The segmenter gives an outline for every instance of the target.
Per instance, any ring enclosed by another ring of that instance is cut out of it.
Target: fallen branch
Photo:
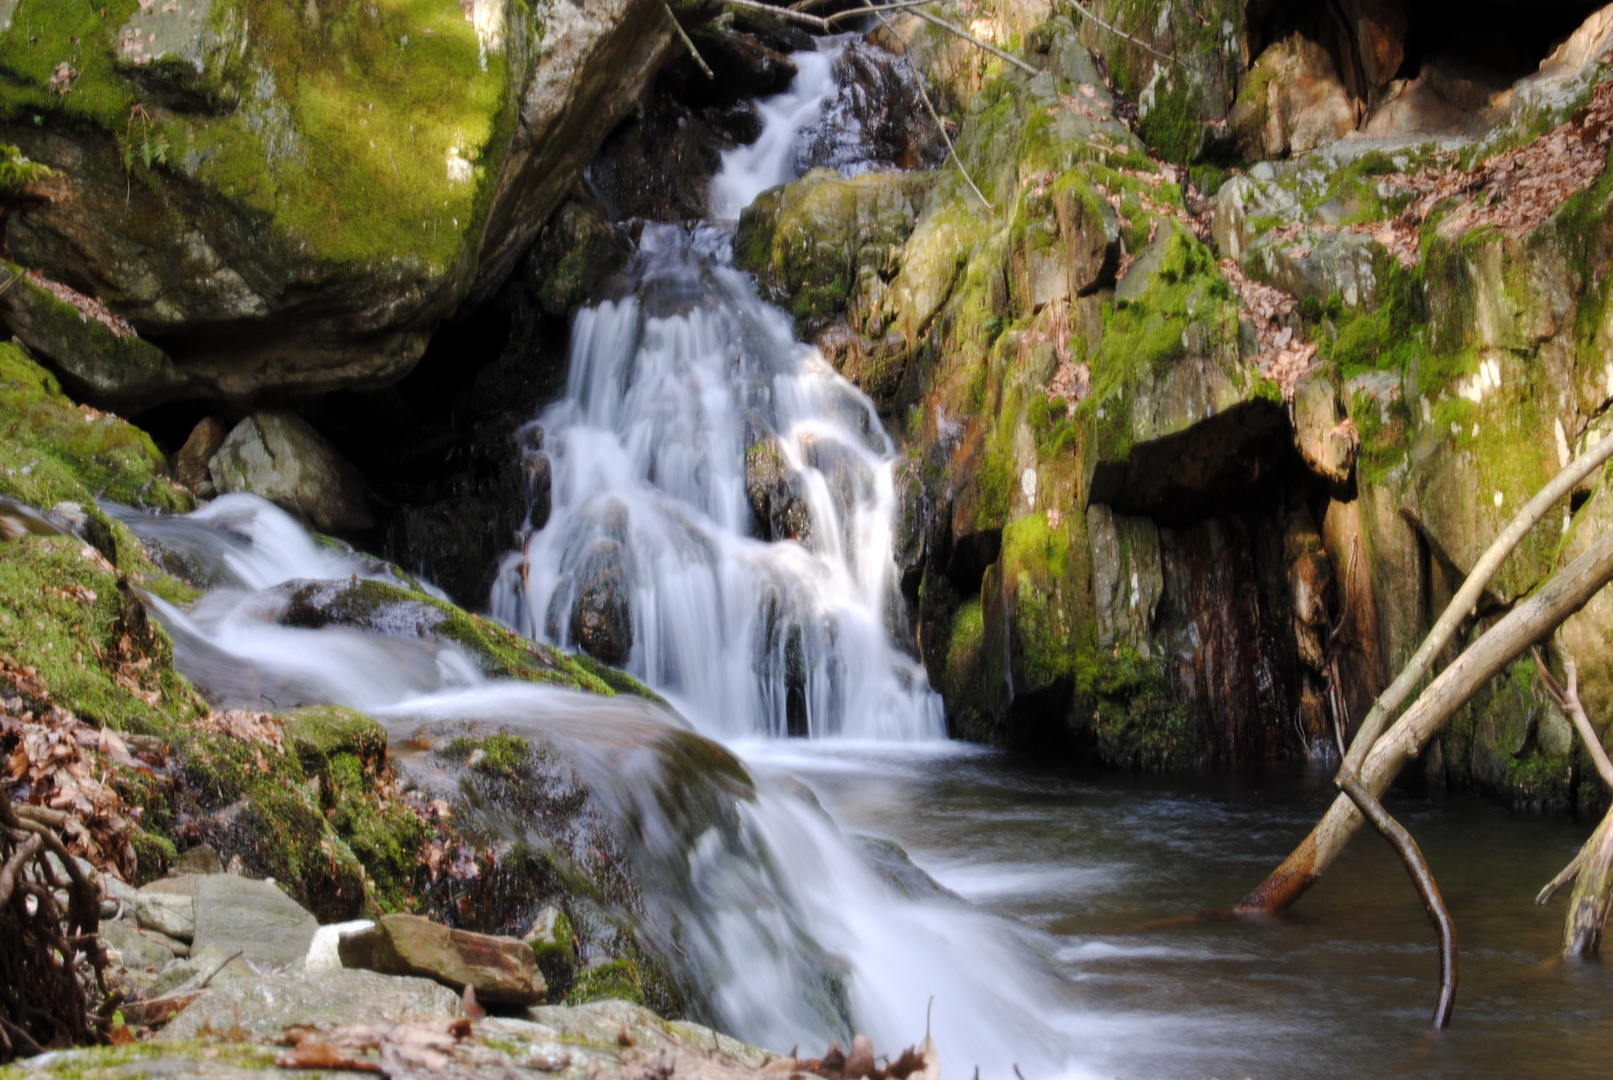
[[[1073,1],[1071,5],[1080,16],[1112,34],[1132,43],[1152,54],[1169,62],[1186,67],[1175,57],[1164,53],[1145,42],[1113,26],[1094,15],[1080,3]]]
[[[1570,881],[1576,882],[1565,923],[1563,954],[1572,957],[1593,957],[1598,954],[1600,941],[1613,897],[1613,808],[1572,861],[1537,897],[1537,904],[1545,904],[1558,889]],[[1572,657],[1564,657],[1567,686],[1560,685],[1547,667],[1538,647],[1533,650],[1534,661],[1543,685],[1556,704],[1571,718],[1604,783],[1613,791],[1613,766],[1579,698],[1576,665]]]
[[[663,4],[668,17],[693,60],[709,80],[715,80],[715,76],[712,70],[703,59],[694,43],[682,26],[669,4]]]
[[[1449,644],[1462,622],[1472,614],[1485,589],[1516,546],[1559,500],[1563,499],[1593,471],[1613,457],[1613,439],[1604,439],[1565,467],[1524,506],[1479,559],[1418,650],[1389,687],[1383,691],[1363,721],[1342,766],[1358,773],[1362,762],[1390,720],[1427,673],[1436,656]]]
[[[938,113],[924,87],[923,73],[915,65],[913,69],[915,85],[924,104],[942,137],[947,147],[949,158],[955,163],[969,187],[989,210],[993,204],[983,193],[971,176],[958,155],[953,141],[947,131],[945,122]],[[893,36],[902,41],[905,49],[906,43],[882,13],[876,13],[876,18]],[[873,8],[870,0],[864,0],[865,10]]]
[[[1547,636],[1613,578],[1613,530],[1596,538],[1584,553],[1545,582],[1533,595],[1519,604],[1448,666],[1368,753],[1357,774],[1367,790],[1377,798],[1407,762],[1412,761],[1474,693],[1527,648]],[[1352,800],[1341,794],[1306,838],[1272,874],[1237,906],[1240,912],[1268,912],[1289,907],[1328,869],[1363,819]]]
[[[1410,874],[1439,937],[1440,957],[1440,992],[1433,1019],[1436,1029],[1448,1026],[1453,1009],[1457,980],[1456,931],[1452,920],[1424,857],[1409,832],[1392,817],[1353,773],[1341,773],[1336,782],[1340,788],[1396,849]]]
[[[914,15],[964,40],[1033,76],[1040,73],[1037,68],[1008,52],[979,38],[969,31],[922,9],[933,0],[899,0],[899,2],[855,10],[856,15],[876,14],[887,11],[909,11]],[[725,5],[760,11],[830,32],[836,19],[846,16],[842,13],[825,18],[788,8],[780,8],[755,0],[721,0]]]

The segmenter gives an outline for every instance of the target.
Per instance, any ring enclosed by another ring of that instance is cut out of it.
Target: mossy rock
[[[206,328],[211,344],[176,357],[190,387],[239,400],[281,385],[317,390],[396,379],[419,358],[432,327],[478,287],[489,293],[508,273],[611,128],[629,111],[671,37],[663,5],[645,0],[607,0],[585,13],[516,0],[460,5],[429,0],[327,0],[306,4],[269,0],[191,0],[178,6],[132,0],[16,0],[0,39],[0,138],[54,171],[51,203],[12,219],[10,241],[19,260],[59,280],[87,283],[113,309],[152,335]],[[75,73],[66,87],[51,82],[64,59]],[[566,50],[543,49],[548,34],[564,37]]]
[[[645,1005],[645,991],[638,967],[632,960],[622,958],[587,968],[579,972],[566,998],[566,1005],[579,1005],[607,999],[623,1000],[636,1005]]]

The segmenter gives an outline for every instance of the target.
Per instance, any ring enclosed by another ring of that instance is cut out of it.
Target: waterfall
[[[490,603],[496,618],[560,646],[576,647],[577,607],[604,593],[624,655],[607,656],[678,704],[703,733],[720,738],[793,734],[903,740],[944,738],[943,710],[919,663],[891,643],[887,614],[902,609],[891,552],[896,455],[869,400],[831,369],[816,350],[796,341],[787,315],[759,299],[752,281],[731,266],[729,234],[721,225],[645,225],[637,254],[610,299],[579,311],[574,322],[567,393],[540,416],[541,441],[552,462],[551,516],[504,567]],[[800,73],[790,91],[761,104],[768,123],[756,145],[729,152],[711,188],[715,213],[790,175],[796,139],[834,87],[827,54],[797,54]],[[763,458],[790,481],[789,495],[804,523],[797,539],[757,540],[747,488],[747,458]]]

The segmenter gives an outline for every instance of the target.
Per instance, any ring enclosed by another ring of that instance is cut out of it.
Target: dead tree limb
[[[954,142],[947,131],[945,122],[934,106],[924,86],[924,77],[915,64],[913,71],[916,87],[922,100],[944,141],[947,148],[949,157],[957,166],[959,171],[970,188],[988,209],[992,208],[992,201],[985,196],[968,171],[957,152]],[[903,43],[905,52],[906,43],[884,15],[876,12],[876,17],[886,30]],[[865,8],[872,8],[871,0],[864,0]]]
[[[1575,883],[1565,922],[1563,952],[1568,957],[1596,957],[1613,897],[1613,808],[1609,813],[1572,861],[1537,897],[1537,904],[1545,904],[1558,889],[1570,881]],[[1572,657],[1563,657],[1567,686],[1559,684],[1546,665],[1538,647],[1533,650],[1534,661],[1543,685],[1556,704],[1570,717],[1604,783],[1613,791],[1613,765],[1579,698],[1576,665]]]
[[[1526,649],[1547,636],[1613,578],[1613,530],[1596,538],[1585,552],[1546,581],[1533,595],[1520,603],[1441,672],[1417,700],[1371,748],[1356,775],[1375,797],[1380,796],[1404,765],[1414,759],[1475,692]],[[1342,793],[1306,838],[1271,875],[1237,905],[1240,912],[1274,911],[1289,907],[1328,869],[1363,819],[1353,802]]]
[[[1439,938],[1440,958],[1440,991],[1433,1019],[1436,1029],[1448,1026],[1452,1012],[1457,984],[1457,939],[1454,924],[1424,857],[1409,832],[1394,819],[1354,774],[1341,773],[1336,782],[1339,787],[1395,848],[1405,865],[1423,901],[1426,910]]]
[[[1123,39],[1168,62],[1183,66],[1177,58],[1162,52],[1145,42],[1113,26],[1094,15],[1078,1],[1071,4],[1081,17],[1114,35]]]
[[[704,59],[668,4],[663,4],[664,8],[679,37],[692,58],[708,80],[715,80],[715,75]]]
[[[1359,774],[1363,761],[1387,725],[1428,672],[1435,658],[1450,643],[1463,621],[1470,617],[1493,577],[1518,544],[1558,501],[1564,498],[1595,469],[1605,464],[1613,455],[1613,439],[1604,439],[1565,467],[1524,506],[1479,559],[1423,643],[1388,688],[1383,691],[1363,721],[1342,766]]]

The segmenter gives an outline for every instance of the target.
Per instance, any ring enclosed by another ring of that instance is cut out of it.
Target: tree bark
[[[1563,952],[1565,956],[1588,958],[1597,956],[1613,893],[1613,810],[1612,809],[1582,850],[1583,854],[1565,922]]]
[[[1531,645],[1539,641],[1580,608],[1613,577],[1613,533],[1598,537],[1587,550],[1511,611],[1440,674],[1417,700],[1366,754],[1357,775],[1366,789],[1378,799],[1406,763],[1414,759],[1473,693]],[[1240,912],[1269,912],[1290,907],[1330,866],[1364,819],[1348,796],[1341,794],[1306,838],[1268,878],[1237,905]]]

